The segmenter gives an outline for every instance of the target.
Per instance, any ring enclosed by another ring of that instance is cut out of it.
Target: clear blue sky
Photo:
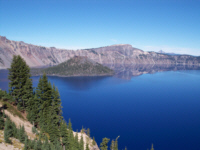
[[[47,46],[54,46],[60,48],[70,48],[74,49],[98,47],[116,44],[130,44],[146,51],[157,51],[162,49],[167,52],[184,53],[196,55],[200,55],[200,0],[118,0],[0,0],[0,35],[5,36],[9,39],[13,40],[22,41],[33,44]]]

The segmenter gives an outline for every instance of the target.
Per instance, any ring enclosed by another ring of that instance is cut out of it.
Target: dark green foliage
[[[62,121],[61,126],[60,133],[61,131],[62,142],[63,146],[67,149],[69,149],[70,145],[69,134],[69,130],[68,130],[66,122]]]
[[[7,101],[11,103],[14,101],[13,97],[8,93],[5,91],[3,91],[2,98],[2,100]]]
[[[11,122],[12,130],[12,136],[18,139],[19,139],[19,131],[21,130],[17,129],[17,128],[14,122]]]
[[[52,87],[50,82],[48,82],[48,79],[45,73],[40,79],[36,91],[36,96],[35,96],[33,104],[34,108],[31,109],[35,111],[33,111],[28,118],[32,119],[31,116],[35,116],[33,121],[38,122],[38,124],[42,132],[46,132],[49,133],[50,137],[50,141],[55,143],[57,138],[58,140],[60,136],[60,134],[59,127],[62,120],[62,117],[61,102],[59,93],[56,87],[54,86]]]
[[[58,125],[60,125],[62,118],[63,120],[62,113],[62,109],[60,95],[58,89],[54,86],[56,85],[53,85],[52,92],[52,108],[51,110],[55,113],[54,116],[54,123]]]
[[[28,138],[26,136],[24,146],[24,150],[28,150]]]
[[[1,111],[1,108],[0,111],[0,129],[1,131],[4,127],[4,115]]]
[[[0,89],[0,99],[4,97],[5,93],[6,92]]]
[[[113,139],[110,146],[110,150],[114,150],[115,145],[115,141]]]
[[[88,127],[87,132],[87,136],[90,137],[90,129]]]
[[[37,122],[39,122],[39,125],[42,131],[44,132],[48,132],[49,128],[47,125],[49,121],[50,122],[48,114],[51,110],[50,108],[51,106],[52,101],[51,96],[51,86],[49,82],[48,84],[48,80],[46,74],[45,74],[41,77],[43,78],[40,78],[37,89],[36,90],[37,99],[35,103],[38,105],[38,109],[39,117],[37,118]]]
[[[5,124],[4,134],[4,138],[6,143],[11,143],[10,139],[8,138],[13,137],[19,139],[21,143],[22,141],[22,143],[29,142],[27,141],[26,140],[27,136],[24,129],[24,126],[20,126],[19,130],[18,128],[17,130],[15,123],[11,122],[9,118],[7,117]]]
[[[72,125],[71,121],[69,118],[68,129],[69,135],[68,133],[69,137],[69,149],[73,148],[74,139]]]
[[[84,150],[84,145],[83,136],[81,136],[79,147],[80,150]]]
[[[110,146],[110,150],[118,150],[118,138],[121,136],[118,136],[114,141],[113,139]]]
[[[108,148],[108,142],[111,140],[107,138],[103,138],[102,143],[100,145],[100,149],[103,150],[107,150]]]
[[[25,141],[26,136],[24,128],[24,126],[20,126],[20,127],[18,131],[18,138],[20,141],[20,142],[24,143]]]
[[[78,133],[76,133],[74,139],[74,150],[79,150],[79,144],[78,137]]]
[[[28,112],[32,111],[31,110],[31,107],[33,107],[29,105],[31,105],[31,101],[33,98],[33,93],[32,80],[28,78],[27,79],[25,85],[23,87],[23,92],[21,93],[23,93],[22,97],[23,103],[23,105],[27,111]]]
[[[96,142],[94,137],[93,136],[92,144],[95,145],[96,145]]]
[[[24,111],[26,107],[26,101],[22,98],[24,94],[25,93],[29,92],[24,90],[26,89],[27,91],[27,88],[24,89],[24,85],[25,86],[27,81],[30,77],[30,69],[27,65],[25,61],[18,55],[19,56],[14,56],[11,64],[11,68],[9,70],[9,74],[8,79],[10,80],[9,85],[9,91],[14,100],[15,104],[17,105],[19,110],[23,110]],[[27,98],[27,95],[26,96]]]
[[[121,136],[118,136],[114,142],[114,150],[118,150],[118,138]]]
[[[34,124],[36,122],[37,122],[38,115],[39,111],[38,106],[39,108],[39,104],[38,99],[36,94],[34,97],[34,98],[29,99],[29,111],[27,117],[27,118],[30,122]]]
[[[8,117],[5,122],[4,136],[4,139],[6,143],[11,143],[11,140],[8,138],[12,137],[13,134],[11,121],[10,121]]]
[[[32,129],[32,133],[37,134],[38,133],[36,127],[33,126]]]
[[[42,150],[50,150],[50,144],[49,144],[47,136],[45,136],[45,141],[44,141],[42,146]]]
[[[36,150],[40,149],[37,147],[39,147],[38,144],[37,140],[35,140],[34,147],[33,149]]]
[[[89,146],[90,145],[86,144],[86,150],[89,150]]]

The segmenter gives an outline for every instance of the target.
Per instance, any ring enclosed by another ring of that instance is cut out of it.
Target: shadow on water
[[[95,86],[99,84],[97,83],[101,83],[101,81],[106,79],[111,77],[109,76],[101,76],[79,77],[58,77],[50,76],[48,77],[54,84],[54,80],[56,82],[58,78],[60,83],[61,82],[63,83],[61,84],[65,84],[67,85],[71,88],[75,90],[86,90],[90,89],[90,88]]]

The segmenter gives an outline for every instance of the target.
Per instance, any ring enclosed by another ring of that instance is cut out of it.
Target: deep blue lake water
[[[78,129],[79,131],[82,127],[90,128],[92,137],[94,136],[98,144],[98,146],[104,137],[114,139],[119,135],[119,148],[122,149],[127,145],[128,150],[143,150],[150,149],[152,142],[154,145],[155,150],[200,150],[200,71],[193,71],[170,71],[151,74],[146,74],[131,78],[131,80],[124,80],[119,78],[111,77],[49,77],[49,80],[58,87],[62,101],[64,118],[67,120],[71,118],[74,130]],[[8,87],[7,73],[4,71],[0,71],[0,88],[7,89]],[[33,77],[34,86],[36,87],[39,77]]]

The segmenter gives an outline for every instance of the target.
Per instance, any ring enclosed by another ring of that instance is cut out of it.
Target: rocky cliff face
[[[66,61],[75,56],[86,56],[94,61],[104,65],[108,64],[112,66],[120,65],[141,64],[179,64],[196,65],[200,65],[200,57],[195,57],[187,55],[182,55],[174,56],[163,54],[152,52],[145,52],[141,50],[134,48],[130,45],[126,44],[119,45],[115,45],[104,47],[88,49],[77,50],[73,50],[57,49],[54,47],[50,47],[50,48],[29,44],[22,42],[12,41],[7,39],[6,37],[0,36],[0,68],[7,68],[10,66],[13,55],[21,55],[30,67],[38,67],[52,65],[56,65],[65,61]]]

